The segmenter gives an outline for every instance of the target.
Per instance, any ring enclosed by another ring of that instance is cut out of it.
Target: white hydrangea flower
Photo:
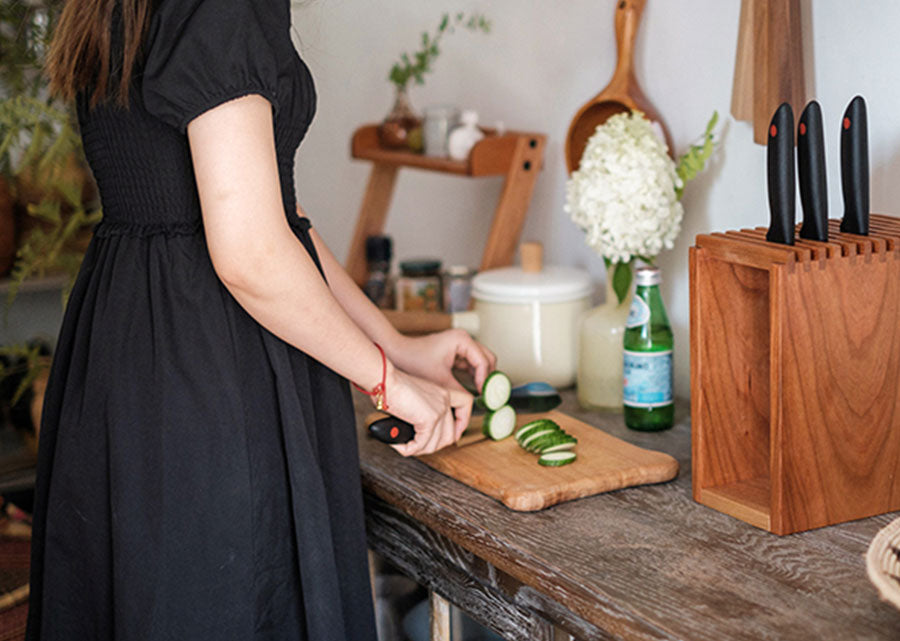
[[[635,256],[654,257],[663,249],[671,249],[680,230],[683,208],[677,197],[676,186],[681,186],[674,161],[669,157],[665,143],[655,133],[649,120],[640,112],[616,114],[598,127],[588,142],[579,167],[567,181],[565,211],[585,233],[587,242],[597,253],[613,262],[628,262]]]

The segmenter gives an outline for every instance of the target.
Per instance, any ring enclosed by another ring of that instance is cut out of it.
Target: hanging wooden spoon
[[[613,115],[634,109],[643,112],[648,119],[658,123],[662,130],[671,155],[672,145],[669,133],[658,113],[643,93],[637,82],[634,70],[634,45],[637,31],[646,0],[619,0],[616,6],[615,27],[617,46],[617,64],[612,79],[604,89],[581,108],[571,122],[566,139],[565,150],[567,168],[570,173],[578,168],[588,139],[594,134],[597,127]]]

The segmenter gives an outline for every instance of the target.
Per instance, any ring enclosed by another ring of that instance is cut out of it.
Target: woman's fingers
[[[412,456],[432,453],[454,443],[466,428],[470,419],[472,408],[472,396],[463,389],[448,388],[440,390],[443,408],[430,419],[414,425],[415,435],[413,440],[405,444],[396,444],[392,445],[397,452],[404,456]]]
[[[463,389],[458,390],[450,389],[450,402],[453,412],[455,418],[453,432],[454,437],[453,442],[457,441],[468,426],[471,417],[473,397]]]
[[[495,368],[496,362],[496,358],[492,352],[466,334],[457,347],[457,355],[462,356],[468,364],[478,389],[481,389],[488,374]]]

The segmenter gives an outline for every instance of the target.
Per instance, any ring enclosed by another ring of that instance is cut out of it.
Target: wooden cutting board
[[[538,456],[522,449],[513,437],[498,441],[486,440],[462,447],[451,446],[418,458],[435,469],[501,502],[509,508],[519,511],[535,511],[566,501],[626,487],[663,482],[674,479],[678,472],[678,462],[668,454],[643,449],[625,442],[559,411],[552,411],[542,414],[520,415],[517,420],[518,427],[538,417],[554,419],[565,431],[578,438],[575,462],[561,467],[546,467],[538,464]],[[481,428],[473,425],[468,431]]]

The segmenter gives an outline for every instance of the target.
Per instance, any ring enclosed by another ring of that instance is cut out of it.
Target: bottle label
[[[650,309],[648,304],[640,296],[634,295],[626,322],[626,328],[632,328],[641,326],[647,323],[650,319]]]
[[[672,383],[672,367],[673,351],[669,350],[653,352],[643,352],[624,350],[624,404],[631,407],[650,408],[664,406],[673,402]]]

